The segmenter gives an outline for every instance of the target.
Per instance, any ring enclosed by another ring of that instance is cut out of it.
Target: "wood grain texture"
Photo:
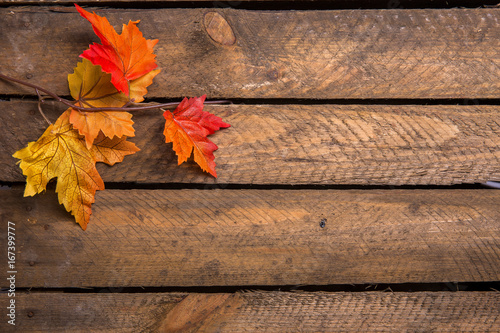
[[[199,2],[212,3],[212,6],[225,7],[238,7],[238,5],[242,3],[256,2],[279,1],[284,2],[305,1],[303,0],[249,0],[227,1],[192,0],[188,1],[184,0],[140,0],[140,2],[148,2],[153,3],[158,2],[162,2],[163,4],[171,2]],[[71,5],[75,3],[74,1],[66,0],[0,0],[0,4],[9,4],[16,5],[25,4],[29,5],[38,4],[67,4]],[[77,2],[81,5],[97,5],[108,4],[115,5],[118,3],[137,3],[137,0],[86,0]],[[356,0],[321,0],[323,1],[335,3],[336,2],[353,2]],[[309,0],[313,3],[317,1],[314,0]]]
[[[2,190],[0,194],[0,250],[5,251],[7,221],[16,222],[18,254],[16,286],[24,287],[215,286],[364,284],[373,283],[500,281],[500,210],[500,191],[492,190],[200,190],[107,190],[98,192],[88,228],[84,232],[58,202],[53,190],[35,197],[22,198],[22,190]],[[1,269],[0,281],[6,281],[6,269]],[[324,229],[319,224],[324,218],[326,222]]]
[[[107,16],[117,29],[130,19],[141,19],[140,27],[147,38],[159,38],[156,49],[158,64],[163,70],[156,78],[149,95],[155,97],[199,96],[205,93],[211,98],[312,98],[316,99],[363,98],[497,98],[500,87],[500,9],[398,10],[294,11],[255,11],[228,9],[157,9],[125,10],[100,8],[98,14]],[[3,36],[0,40],[0,56],[3,73],[18,78],[26,78],[60,94],[68,95],[67,74],[73,72],[80,55],[91,42],[98,41],[89,24],[70,7],[28,8],[0,8],[0,27]],[[227,21],[236,38],[234,45],[229,46],[213,41],[205,29],[204,18],[208,11],[216,11]],[[35,94],[30,90],[0,82],[0,94]]]
[[[254,292],[227,294],[177,294],[159,293],[129,294],[79,294],[46,292],[42,293],[22,293],[17,296],[19,316],[17,322],[17,329],[32,332],[50,331],[93,332],[325,332],[395,331],[400,332],[494,332],[500,327],[500,292],[433,292],[399,293],[365,292],[358,293]],[[11,328],[2,320],[0,327],[3,332],[10,332]],[[31,311],[32,317],[26,316]]]
[[[0,331],[5,332],[153,332],[158,327],[165,317],[187,295],[174,293],[164,294],[121,294],[103,290],[103,293],[87,294],[51,292],[37,293],[26,293],[20,292],[16,293],[16,324],[15,329],[4,320],[0,321]],[[2,306],[7,299],[6,294],[1,294]]]
[[[500,180],[500,106],[454,106],[322,105],[230,105],[205,107],[205,109],[221,117],[233,127],[218,132],[210,137],[220,148],[215,152],[218,180],[203,172],[193,161],[179,166],[170,144],[164,144],[163,128],[165,121],[160,112],[138,113],[134,115],[136,137],[130,139],[142,150],[132,156],[127,156],[123,162],[111,167],[100,164],[98,169],[105,182],[177,183],[234,184],[378,184],[384,185],[481,183],[490,180]],[[11,154],[41,136],[47,126],[37,112],[36,103],[24,101],[0,102],[0,122],[4,130],[0,131],[0,180],[22,182],[26,180]],[[62,109],[47,107],[47,116],[54,121]]]

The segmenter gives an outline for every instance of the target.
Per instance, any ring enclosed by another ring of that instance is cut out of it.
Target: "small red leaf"
[[[164,132],[167,143],[172,142],[174,150],[178,156],[178,164],[185,162],[194,150],[194,160],[202,169],[217,178],[213,153],[218,147],[206,137],[214,133],[221,128],[226,128],[231,126],[227,123],[223,122],[221,118],[203,110],[203,105],[206,95],[196,98],[184,99],[173,112],[165,111],[164,114],[166,121]]]

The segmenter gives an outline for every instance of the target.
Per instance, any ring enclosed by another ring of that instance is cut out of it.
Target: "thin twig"
[[[35,90],[38,96],[39,100],[38,105],[38,109],[40,113],[46,122],[50,125],[52,125],[52,122],[47,118],[42,109],[41,104],[44,103],[44,97],[42,97],[38,89],[36,87]]]
[[[33,89],[41,91],[52,97],[60,102],[69,106],[73,106],[71,102],[65,99],[60,97],[54,93],[37,85],[33,84],[17,79],[10,77],[0,73],[0,78],[1,78],[5,80],[14,82],[33,88]]]
[[[52,123],[46,116],[42,110],[41,105],[42,102],[43,104],[43,100],[39,100],[38,105],[38,109],[40,113],[44,119],[48,124],[48,125],[52,125]]]
[[[35,92],[36,92],[39,99],[39,101],[43,101],[43,98],[40,93],[38,89],[36,88],[35,87]]]
[[[147,106],[125,107],[81,107],[74,104],[70,101],[61,97],[54,93],[37,85],[33,84],[17,79],[8,76],[0,73],[0,78],[9,81],[16,82],[16,83],[30,87],[36,90],[38,95],[40,90],[43,92],[69,107],[82,112],[93,112],[114,111],[123,112],[138,111],[158,109],[160,108],[169,109],[178,106],[179,102],[161,103]],[[205,101],[205,104],[213,104],[232,103],[227,100],[220,100],[218,101]]]
[[[132,104],[133,104],[135,100],[133,97],[131,100],[126,103],[126,104],[122,106],[123,108],[127,107]]]

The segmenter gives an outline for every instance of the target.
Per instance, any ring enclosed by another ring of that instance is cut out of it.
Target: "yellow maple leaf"
[[[76,67],[73,74],[68,74],[68,79],[71,95],[76,101],[76,105],[84,108],[93,107],[122,107],[132,99],[135,103],[142,102],[147,91],[147,87],[151,84],[154,77],[158,74],[160,70],[155,70],[146,74],[139,78],[130,82],[130,98],[117,90],[111,82],[111,75],[103,72],[100,66],[93,65],[89,60],[84,59]],[[70,117],[70,122],[85,138],[86,145],[89,150],[101,130],[108,138],[127,136],[129,137],[134,136],[132,114],[122,111],[84,112],[72,109]]]
[[[39,139],[35,142],[30,142],[28,146],[16,152],[13,156],[21,160],[19,165],[27,179],[24,196],[32,196],[45,190],[48,182],[53,178],[57,178],[56,190],[60,204],[63,204],[67,211],[74,215],[77,223],[85,230],[91,214],[91,205],[95,200],[95,191],[104,189],[104,184],[95,166],[97,161],[109,161],[113,163],[120,162],[125,155],[133,154],[138,150],[133,143],[124,143],[125,138],[118,139],[101,142],[99,147],[93,147],[89,150],[79,134],[69,122],[70,108],[57,119],[54,124],[49,126]]]

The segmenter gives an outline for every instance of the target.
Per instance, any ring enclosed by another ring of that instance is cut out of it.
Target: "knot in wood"
[[[215,12],[207,12],[204,17],[204,25],[207,32],[211,39],[218,43],[222,45],[229,46],[235,44],[236,38],[231,27],[225,18],[222,17],[219,13]]]

